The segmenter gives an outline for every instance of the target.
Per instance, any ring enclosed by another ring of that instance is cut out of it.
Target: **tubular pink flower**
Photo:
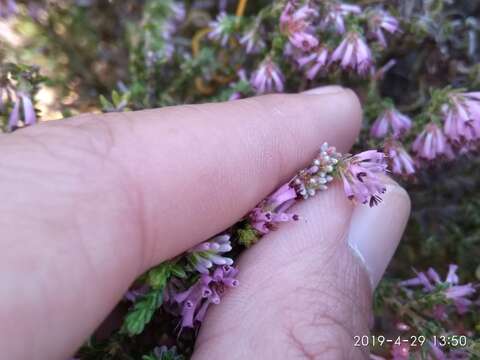
[[[385,193],[386,189],[385,185],[378,175],[385,173],[387,169],[386,158],[384,153],[374,150],[369,150],[353,156],[348,157],[342,160],[342,164],[339,166],[340,174],[342,178],[345,192],[348,198],[362,204],[369,204],[371,207],[377,205],[381,200],[380,194]]]
[[[417,137],[412,145],[412,149],[416,154],[419,158],[431,161],[440,156],[446,156],[448,157],[451,150],[446,140],[445,136],[439,127],[434,123],[428,123],[424,129]]]
[[[14,102],[14,106],[10,114],[7,127],[8,131],[12,131],[16,129],[20,124],[21,119],[20,112],[20,105],[23,109],[23,123],[27,126],[32,125],[36,123],[37,119],[33,103],[29,95],[28,94],[21,92],[16,93],[16,98]]]
[[[355,5],[339,3],[333,3],[328,6],[326,16],[322,22],[322,26],[325,27],[333,25],[338,33],[342,34],[346,31],[344,18],[351,14],[361,14],[361,9],[359,6]]]
[[[407,343],[402,343],[400,344],[395,344],[393,345],[391,350],[392,360],[409,360],[410,356],[410,345]]]
[[[279,223],[299,220],[298,215],[289,213],[287,212],[292,205],[296,202],[297,195],[294,188],[292,188],[289,184],[285,184],[263,201],[254,209],[253,209],[249,215],[249,219],[251,224],[255,230],[262,234],[265,234],[277,228]]]
[[[387,47],[387,43],[384,32],[385,31],[391,34],[398,32],[400,32],[400,28],[398,20],[385,10],[377,9],[369,18],[370,30],[375,36],[379,42],[383,47]]]
[[[13,131],[16,127],[17,129],[20,119],[20,99],[17,98],[14,103],[14,106],[9,116],[8,124],[7,129],[8,127],[8,131]]]
[[[24,115],[24,122],[26,126],[35,124],[37,119],[36,116],[35,110],[32,102],[29,96],[24,93],[21,93],[20,96],[22,100]]]
[[[318,41],[312,33],[312,28],[310,24],[310,18],[318,13],[315,10],[307,5],[305,5],[298,9],[295,8],[292,2],[287,2],[287,3],[280,17],[280,27],[283,33],[287,35],[291,44],[296,47],[305,51],[312,49],[318,45]]]
[[[261,94],[273,92],[283,92],[284,88],[284,79],[283,75],[277,65],[268,57],[260,64],[258,69],[253,73],[250,80],[252,87],[256,90],[257,94]]]
[[[360,75],[365,75],[372,69],[373,61],[371,51],[359,33],[355,32],[349,32],[340,44],[335,50],[331,56],[330,63],[333,63],[339,61],[341,66],[344,70],[351,69],[356,71]]]
[[[416,277],[399,283],[400,286],[410,287],[411,286],[423,286],[423,290],[428,293],[435,291],[437,289],[437,285],[443,286],[447,285],[447,288],[442,290],[445,298],[451,300],[456,308],[458,314],[463,314],[467,312],[472,302],[471,300],[467,298],[474,294],[476,291],[472,284],[458,285],[459,279],[456,273],[458,266],[453,264],[449,265],[448,273],[444,281],[442,281],[438,273],[433,268],[429,268],[426,273],[422,272],[418,273]],[[435,314],[438,319],[442,319],[446,317],[446,310],[444,306],[440,305],[435,310]]]
[[[222,256],[221,254],[232,251],[232,247],[230,241],[230,235],[224,234],[215,237],[208,241],[201,243],[188,251],[189,254],[188,259],[197,271],[204,274],[208,274],[209,270],[214,265],[233,265],[233,260],[230,258]]]
[[[297,62],[301,68],[305,68],[307,78],[311,80],[315,78],[318,72],[323,69],[327,66],[328,62],[329,50],[325,47],[319,47],[318,49],[311,53],[298,59],[297,58]]]
[[[253,53],[257,52],[265,47],[265,43],[258,33],[258,28],[254,27],[243,35],[240,39],[239,41],[245,48],[247,54]]]
[[[407,132],[412,126],[412,122],[410,118],[393,108],[391,108],[384,111],[376,120],[372,126],[370,134],[374,137],[379,138],[385,137],[391,130],[393,137],[398,138]]]
[[[192,328],[203,321],[206,312],[210,304],[219,304],[226,288],[233,288],[238,286],[239,282],[234,278],[239,271],[233,267],[225,265],[216,268],[211,275],[206,274],[202,274],[200,278],[197,282],[184,292],[178,293],[173,296],[173,301],[180,305],[182,318],[181,325],[182,329],[186,327]]]
[[[436,345],[433,342],[429,341],[428,343],[430,347],[430,351],[433,356],[434,359],[437,360],[447,360],[447,357],[443,351]]]
[[[230,36],[230,32],[229,30],[231,22],[229,18],[226,13],[222,12],[217,17],[215,21],[210,22],[209,27],[212,29],[207,36],[211,39],[218,41],[223,46],[227,45]]]
[[[450,95],[448,104],[444,104],[442,111],[444,115],[444,131],[446,136],[452,141],[456,143],[463,143],[477,141],[480,139],[480,93],[458,93]]]
[[[390,140],[385,143],[385,152],[389,160],[391,169],[393,173],[400,175],[407,176],[412,176],[415,172],[415,166],[414,162],[412,158],[405,149],[402,144],[394,140]]]

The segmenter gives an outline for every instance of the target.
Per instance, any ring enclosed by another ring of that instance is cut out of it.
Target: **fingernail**
[[[348,238],[348,243],[356,255],[363,263],[370,277],[373,290],[377,286],[385,271],[401,239],[410,214],[410,200],[408,195],[405,190],[396,184],[386,184],[387,192],[383,195],[383,200],[379,205],[372,208],[362,205],[358,205],[353,211]]]
[[[336,85],[327,85],[329,86],[324,86],[311,89],[302,92],[302,94],[313,95],[318,95],[333,94],[345,91],[345,90],[342,86]]]

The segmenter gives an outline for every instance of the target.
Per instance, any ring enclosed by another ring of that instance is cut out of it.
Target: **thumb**
[[[409,215],[410,203],[408,196],[404,190],[393,182],[388,185],[384,200],[380,205],[372,209],[362,206],[355,206],[345,198],[342,187],[337,184],[316,198],[300,204],[293,210],[301,216],[301,221],[285,225],[280,231],[266,235],[261,242],[250,249],[242,256],[238,264],[240,271],[238,278],[243,285],[228,294],[219,306],[214,307],[208,315],[197,341],[195,359],[224,359],[226,352],[231,359],[259,358],[264,359],[291,358],[354,359],[366,357],[368,349],[353,347],[353,336],[368,334],[368,324],[370,319],[372,286],[377,284],[390,260],[401,237]]]

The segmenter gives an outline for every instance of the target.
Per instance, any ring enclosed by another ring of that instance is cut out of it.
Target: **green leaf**
[[[136,302],[132,310],[125,317],[121,332],[133,336],[142,333],[145,327],[151,320],[155,312],[160,306],[162,303],[163,297],[162,299],[163,288],[161,289],[156,289],[151,291],[142,298]]]
[[[143,355],[142,358],[142,360],[158,360],[158,358],[154,355]]]
[[[147,274],[147,283],[154,289],[163,288],[168,280],[172,273],[171,268],[172,266],[170,262],[165,262],[150,270]]]
[[[112,99],[115,106],[116,108],[122,101],[122,96],[115,90],[113,90],[112,93]]]
[[[170,277],[175,276],[179,278],[186,278],[186,273],[182,266],[174,262],[167,261],[150,270],[147,274],[147,283],[154,289],[163,288],[166,284]]]
[[[106,109],[110,109],[114,107],[103,95],[100,95],[99,99],[103,109],[106,110]]]
[[[246,224],[244,228],[240,228],[237,230],[237,234],[239,243],[248,248],[254,244],[258,241],[260,237],[256,230],[250,225]]]
[[[187,273],[186,272],[182,266],[178,264],[173,264],[173,266],[171,268],[171,274],[179,278],[185,278],[187,277]]]
[[[146,277],[146,283],[151,287],[151,291],[135,303],[134,307],[130,311],[126,316],[124,322],[122,329],[122,333],[126,333],[131,336],[137,335],[143,332],[144,328],[151,320],[156,310],[161,306],[163,299],[163,291],[169,279],[173,276],[184,278],[186,277],[186,273],[180,264],[168,261],[159,265],[147,272]]]

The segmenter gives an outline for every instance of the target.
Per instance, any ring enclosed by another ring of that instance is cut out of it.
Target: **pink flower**
[[[223,256],[222,253],[230,252],[232,248],[230,241],[230,236],[226,234],[215,237],[208,241],[201,243],[188,251],[188,260],[198,272],[208,274],[209,270],[214,265],[233,265],[233,259]]]
[[[222,46],[226,46],[229,39],[233,29],[233,22],[231,18],[226,13],[222,12],[217,17],[215,21],[210,22],[209,26],[212,29],[208,35],[209,38],[215,40],[219,41]]]
[[[393,134],[393,137],[398,138],[400,137],[410,129],[412,125],[412,122],[410,118],[393,108],[391,108],[384,111],[377,119],[372,126],[370,134],[374,137],[378,138],[382,138],[386,136],[390,130]]]
[[[430,351],[433,356],[434,359],[437,360],[447,360],[447,358],[443,351],[436,345],[433,342],[429,341],[428,343],[430,347]]]
[[[433,268],[429,268],[426,273],[422,272],[418,273],[416,277],[411,279],[400,282],[399,285],[407,287],[414,286],[423,286],[423,290],[428,293],[436,290],[438,285],[444,286],[441,289],[446,299],[452,300],[458,314],[463,314],[467,312],[472,302],[468,297],[474,294],[476,291],[470,283],[462,285],[459,285],[459,279],[456,273],[458,266],[453,264],[449,266],[448,274],[443,282],[438,273]],[[444,319],[446,316],[446,308],[440,304],[435,310],[435,316],[439,319]]]
[[[373,76],[373,79],[378,80],[379,80],[383,79],[386,73],[395,66],[397,62],[396,61],[395,59],[391,59],[379,69],[377,70]]]
[[[414,162],[412,158],[405,149],[402,144],[394,140],[390,140],[385,143],[385,152],[390,162],[391,168],[393,173],[400,175],[407,176],[412,176],[415,172],[415,167]]]
[[[335,50],[332,55],[330,62],[331,63],[338,61],[340,62],[340,66],[344,69],[349,69],[356,70],[359,75],[365,75],[372,69],[373,61],[371,51],[359,33],[355,32],[349,32],[340,44]]]
[[[378,9],[369,17],[369,23],[371,32],[373,33],[379,42],[383,47],[387,47],[387,42],[383,31],[393,34],[400,31],[399,23],[397,19],[384,10]]]
[[[259,30],[258,27],[253,27],[253,28],[244,34],[239,40],[240,44],[244,45],[247,54],[253,53],[258,51],[265,47],[265,43],[259,34]]]
[[[344,186],[344,190],[348,198],[362,204],[369,204],[371,207],[378,204],[381,200],[380,195],[386,192],[386,186],[378,175],[386,173],[387,167],[385,154],[375,150],[369,150],[353,156],[348,157],[342,160],[342,164],[339,167]]]
[[[449,96],[449,103],[443,106],[442,111],[444,115],[444,131],[446,136],[451,140],[458,143],[475,141],[480,139],[480,93],[457,93]]]
[[[219,304],[221,301],[221,297],[224,293],[226,288],[238,287],[239,283],[235,278],[239,270],[227,265],[215,268],[212,275],[202,274],[197,282],[184,292],[178,293],[173,296],[173,301],[180,305],[182,318],[181,324],[181,328],[189,327],[192,328],[203,321],[206,312],[210,304]]]
[[[305,5],[295,11],[292,1],[287,3],[280,17],[280,27],[283,33],[284,33],[288,36],[290,43],[296,47],[305,51],[312,49],[318,45],[318,41],[312,33],[312,29],[310,25],[310,18],[318,13],[307,5]]]
[[[253,73],[250,80],[252,87],[256,90],[258,94],[261,94],[273,92],[283,92],[284,88],[284,78],[282,73],[278,67],[271,59],[272,58],[267,57],[260,65],[258,69]]]
[[[286,222],[299,219],[298,215],[289,213],[287,212],[292,205],[296,202],[297,195],[294,188],[292,188],[289,184],[285,184],[258,205],[249,215],[249,219],[251,224],[255,230],[262,234],[266,234],[272,230],[277,228],[279,223]]]
[[[323,28],[333,24],[336,30],[341,34],[345,33],[345,23],[344,18],[350,14],[361,14],[361,8],[356,5],[337,3],[331,3],[328,7],[326,16],[322,23]]]
[[[317,74],[321,69],[325,68],[328,62],[328,57],[329,53],[327,47],[319,47],[318,49],[307,55],[301,57],[297,59],[297,63],[299,64],[300,68],[306,68],[306,74],[307,78],[311,80],[315,78]]]
[[[18,92],[17,97],[14,103],[14,106],[10,114],[8,122],[8,131],[12,131],[16,129],[19,125],[21,119],[20,114],[20,106],[23,105],[23,122],[26,126],[35,124],[37,120],[36,114],[31,98],[27,94],[22,92]]]
[[[426,160],[432,160],[440,156],[449,156],[451,150],[446,140],[445,136],[441,130],[434,122],[427,124],[423,131],[418,135],[416,139],[412,145],[412,149],[417,155],[419,157]]]
[[[395,344],[393,345],[391,350],[392,360],[409,360],[410,356],[410,345],[407,343],[402,343],[400,344]]]

